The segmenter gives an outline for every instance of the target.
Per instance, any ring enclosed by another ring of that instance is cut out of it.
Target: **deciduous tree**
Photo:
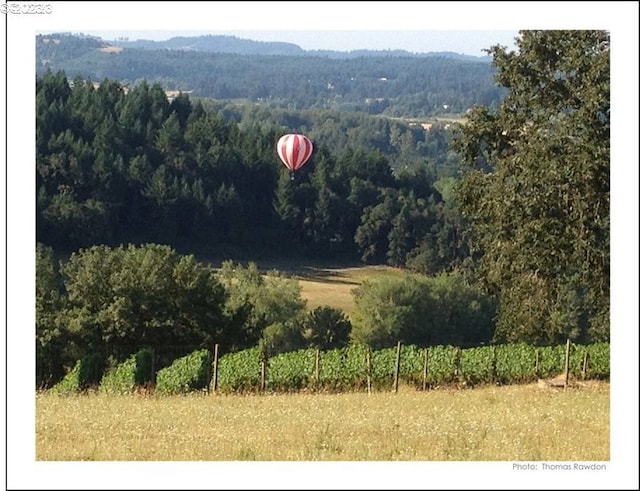
[[[495,113],[484,106],[475,107],[454,144],[469,168],[462,180],[458,200],[462,213],[472,223],[474,251],[482,254],[479,273],[490,291],[499,293],[501,301],[497,324],[497,339],[546,343],[561,342],[568,337],[577,340],[607,340],[609,335],[609,193],[610,69],[608,32],[595,30],[546,30],[542,31],[521,31],[515,52],[496,45],[489,50],[497,69],[496,82],[508,90],[507,96]]]

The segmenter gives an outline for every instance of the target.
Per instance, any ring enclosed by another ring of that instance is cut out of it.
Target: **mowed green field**
[[[36,460],[43,461],[427,461],[606,461],[610,459],[609,383],[591,382],[575,388],[561,389],[540,388],[537,384],[469,389],[420,391],[403,386],[398,393],[388,392],[328,394],[233,395],[197,394],[169,397],[150,395],[111,396],[95,394],[60,396],[45,393],[36,395]]]

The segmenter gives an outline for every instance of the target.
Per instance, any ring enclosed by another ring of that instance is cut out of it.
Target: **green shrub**
[[[279,391],[294,391],[304,389],[313,385],[315,378],[315,367],[316,349],[311,348],[287,353],[281,354],[269,359],[268,364],[266,384],[269,389]]]
[[[588,378],[607,379],[610,377],[610,343],[594,343],[588,347],[588,357],[589,355],[587,366],[588,366],[587,375]]]
[[[372,384],[375,389],[390,389],[393,385],[393,377],[394,375],[397,347],[385,348],[377,350],[373,350],[371,354],[372,366]]]
[[[220,357],[218,367],[218,390],[221,392],[241,392],[259,390],[260,386],[260,365],[262,354],[260,347],[254,347],[243,351],[228,353]]]
[[[416,387],[422,387],[424,365],[424,357],[425,349],[414,345],[401,346],[401,352],[400,375],[401,380]],[[397,348],[394,351],[394,356],[396,356]],[[395,358],[394,360],[394,371],[395,369]]]
[[[429,359],[428,382],[439,385],[453,382],[456,377],[456,371],[459,348],[452,346],[434,346],[429,348]]]
[[[564,369],[566,345],[543,347],[520,343],[462,349],[455,346],[432,346],[428,348],[427,385],[434,386],[462,382],[473,384],[494,383],[509,384],[533,382],[537,379],[560,374]],[[309,389],[319,389],[342,392],[364,390],[367,386],[367,345],[355,344],[342,348],[329,350],[320,354],[320,381],[316,384],[315,369],[315,349],[311,348],[278,355],[268,360],[266,384],[269,391],[293,391]],[[257,391],[260,386],[260,369],[261,353],[259,347],[225,355],[219,361],[219,391]],[[570,370],[573,376],[581,376],[584,353],[588,352],[586,379],[604,379],[609,377],[609,343],[598,343],[588,346],[571,345]],[[397,347],[371,350],[371,383],[374,390],[391,390],[393,383],[397,351]],[[401,345],[400,381],[421,389],[423,381],[425,348],[414,345]]]
[[[153,356],[153,351],[150,349],[144,349],[133,355],[119,365],[105,373],[101,380],[99,390],[104,393],[113,393],[120,394],[133,393],[136,387],[152,380],[153,376],[152,372]]]
[[[542,350],[532,345],[520,343],[516,344],[506,344],[495,346],[496,355],[495,362],[495,367],[496,381],[503,384],[522,383],[535,381],[539,377],[542,370],[542,362],[538,368],[538,372],[536,372],[536,350]],[[543,355],[540,355],[538,360],[542,360]]]
[[[359,344],[354,344],[343,348],[339,348],[327,351],[322,355],[321,384],[322,388],[332,391],[354,391],[363,389],[366,385],[367,377],[366,358],[368,349],[365,345]]]
[[[538,349],[540,353],[539,378],[551,378],[564,373],[565,368],[566,348],[566,344],[561,345],[547,346]]]
[[[212,372],[210,354],[208,350],[204,349],[193,352],[188,355],[177,359],[168,367],[159,370],[157,374],[156,391],[161,394],[178,394],[187,393],[196,390],[206,389],[210,381]]]
[[[470,348],[461,350],[460,357],[460,377],[463,381],[471,384],[488,383],[494,382],[496,377],[496,349],[492,346],[486,346],[482,347]]]
[[[53,386],[50,390],[55,393],[62,394],[74,393],[88,389],[98,384],[103,373],[104,367],[104,362],[101,356],[94,354],[88,355],[77,361],[72,370],[65,375],[62,380]]]

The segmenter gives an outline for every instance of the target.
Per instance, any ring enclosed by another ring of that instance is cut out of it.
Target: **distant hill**
[[[306,51],[293,43],[252,41],[231,36],[212,35],[192,37],[176,37],[163,41],[117,39],[112,41],[81,34],[60,33],[36,36],[36,73],[63,71],[70,80],[77,77],[98,82],[106,78],[116,80],[126,85],[136,84],[143,80],[161,85],[166,90],[187,92],[194,97],[241,101],[291,109],[338,109],[401,117],[420,117],[464,113],[475,104],[496,105],[505,93],[495,85],[493,67],[488,58],[462,55],[450,52],[418,54],[402,50]]]
[[[263,42],[238,38],[234,36],[218,35],[206,35],[194,37],[174,37],[164,41],[156,41],[140,39],[131,41],[118,40],[111,43],[122,48],[132,48],[154,50],[162,49],[192,51],[227,53],[243,55],[267,55],[300,56],[307,54],[304,50],[295,44],[283,42]]]
[[[431,57],[436,56],[468,61],[478,61],[487,62],[491,60],[488,56],[480,57],[465,55],[448,51],[442,52],[414,53],[404,50],[360,50],[346,51],[324,50],[305,50],[296,44],[285,42],[269,42],[249,40],[227,35],[205,35],[193,37],[174,37],[164,41],[138,40],[119,40],[113,41],[114,45],[126,48],[153,49],[163,49],[225,53],[248,55],[312,56],[318,56],[336,59],[346,59],[360,57],[392,56],[405,57]]]
[[[239,38],[235,36],[225,35],[180,36],[161,41],[143,39],[129,40],[125,38],[119,38],[115,40],[104,40],[98,37],[84,34],[59,33],[39,36],[42,39],[57,39],[64,38],[67,43],[71,37],[76,41],[85,41],[87,46],[94,47],[98,44],[105,46],[114,46],[127,49],[162,50],[172,50],[268,56],[317,56],[335,59],[347,59],[361,57],[415,57],[419,58],[430,57],[442,57],[467,61],[490,62],[490,56],[473,56],[447,51],[420,53],[416,53],[405,50],[373,50],[363,49],[348,51],[324,50],[305,50],[293,43],[285,42],[268,42]]]

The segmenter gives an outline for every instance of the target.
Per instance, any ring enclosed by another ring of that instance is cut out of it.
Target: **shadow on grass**
[[[298,279],[329,284],[340,284],[357,286],[361,284],[361,281],[356,280],[350,275],[338,269],[328,269],[312,267],[308,266],[296,272],[295,275]]]

